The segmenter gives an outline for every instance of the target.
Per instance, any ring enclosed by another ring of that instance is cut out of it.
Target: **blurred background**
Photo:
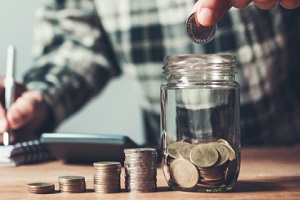
[[[110,82],[108,86],[100,95],[87,105],[79,112],[74,115],[62,124],[56,132],[104,133],[106,134],[125,135],[133,139],[136,143],[141,144],[144,142],[142,118],[138,103],[137,96],[133,90],[132,83],[126,77],[122,76],[121,77]],[[31,49],[33,41],[33,32],[35,9],[45,4],[50,0],[29,0],[25,1],[7,0],[1,0],[2,3],[0,9],[0,74],[5,76],[5,71],[7,47],[10,44],[16,45],[17,53],[16,65],[17,69],[17,81],[21,81],[23,73],[31,66]],[[122,98],[122,102],[118,101]]]

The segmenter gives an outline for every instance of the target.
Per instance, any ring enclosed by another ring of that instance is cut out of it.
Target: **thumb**
[[[0,133],[2,133],[8,130],[8,122],[6,118],[6,112],[2,105],[0,103]]]
[[[198,0],[193,9],[194,10],[192,11],[197,13],[197,18],[200,24],[204,26],[210,26],[212,25],[222,18],[224,15],[232,6],[229,0]]]

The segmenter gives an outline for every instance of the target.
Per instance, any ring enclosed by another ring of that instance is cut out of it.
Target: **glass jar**
[[[163,154],[162,167],[166,180],[171,189],[176,190],[197,192],[218,192],[231,190],[236,182],[238,177],[240,166],[240,96],[239,85],[235,80],[235,74],[237,73],[236,58],[232,55],[209,54],[203,55],[188,54],[186,55],[174,55],[165,57],[163,69],[165,79],[161,86],[161,137]]]

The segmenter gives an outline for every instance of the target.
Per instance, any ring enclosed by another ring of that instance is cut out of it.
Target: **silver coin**
[[[196,15],[196,13],[192,13],[189,17],[186,22],[186,31],[189,38],[194,42],[198,44],[205,44],[209,42],[214,38],[216,31],[217,27],[216,23],[211,26],[202,26],[195,17]]]
[[[130,149],[124,149],[124,153],[127,154],[133,153],[137,153],[144,152],[142,153],[147,152],[151,152],[155,153],[154,152],[156,153],[156,149],[150,148],[132,148]]]

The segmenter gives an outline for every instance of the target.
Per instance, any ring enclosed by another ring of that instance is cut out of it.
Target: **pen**
[[[6,110],[8,110],[14,100],[15,82],[15,48],[13,45],[9,45],[7,51],[7,59],[6,72],[5,83],[4,81],[5,87],[5,106]],[[5,146],[9,145],[10,135],[11,130],[6,131],[8,132],[3,133],[3,145]]]

